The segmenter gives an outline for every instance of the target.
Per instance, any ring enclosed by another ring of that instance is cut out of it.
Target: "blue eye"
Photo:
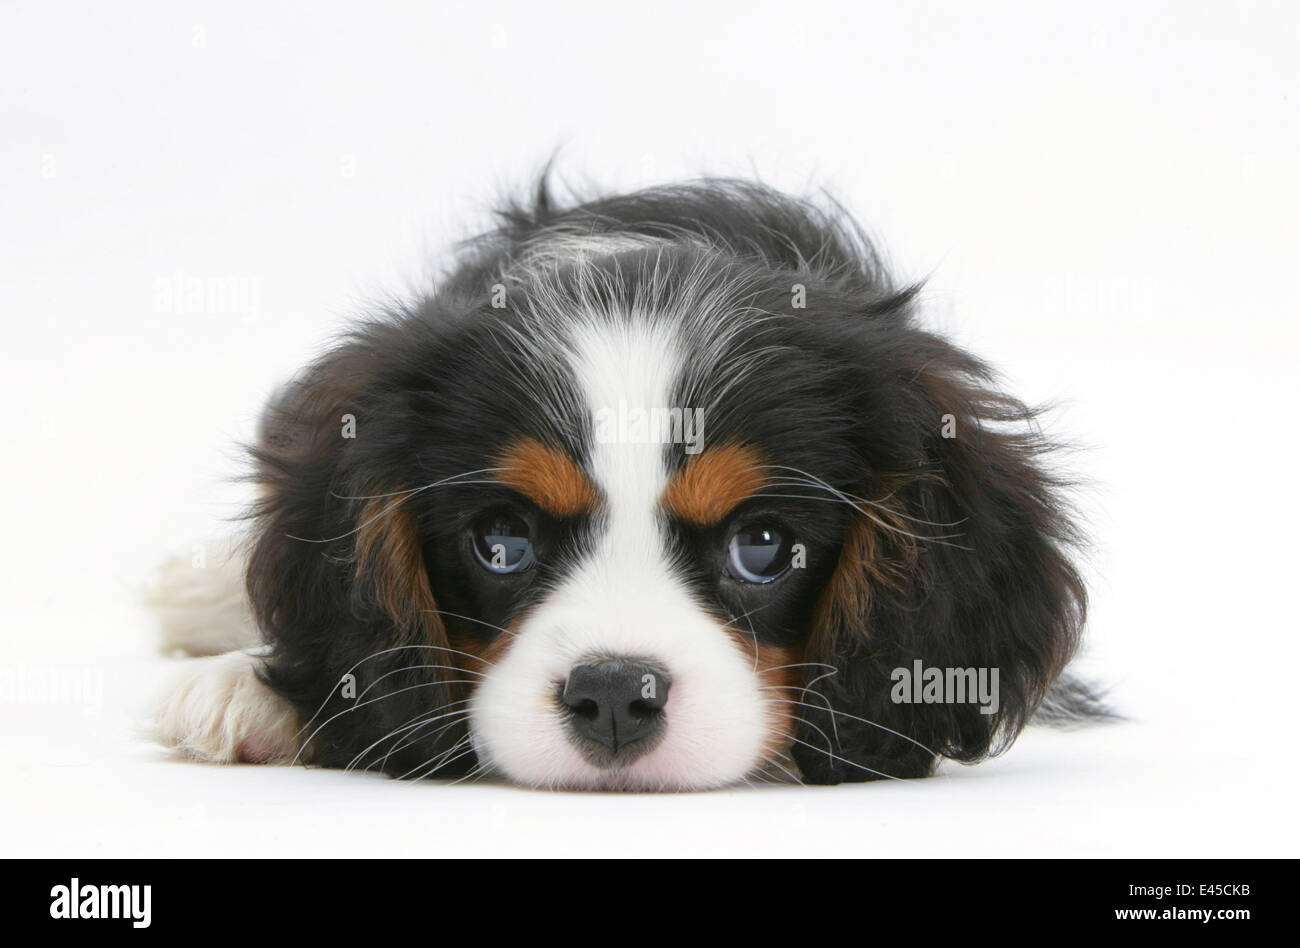
[[[508,574],[520,572],[530,568],[534,563],[531,529],[525,520],[507,511],[498,511],[481,518],[473,529],[473,545],[476,556],[481,564],[490,571],[497,574]]]
[[[791,562],[793,544],[788,534],[775,524],[767,523],[754,523],[743,526],[732,535],[728,545],[728,572],[735,578],[748,583],[761,584],[773,581],[787,570]]]

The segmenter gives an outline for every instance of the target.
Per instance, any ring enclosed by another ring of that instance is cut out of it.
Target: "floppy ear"
[[[1041,456],[1052,446],[1039,435],[1032,410],[991,388],[991,373],[983,364],[935,336],[906,329],[907,339],[892,353],[899,386],[886,394],[889,423],[881,426],[879,409],[863,409],[874,423],[859,435],[863,472],[856,506],[832,577],[821,596],[806,659],[831,666],[812,671],[794,754],[807,780],[820,783],[928,775],[940,756],[969,762],[1003,750],[1015,738],[1073,654],[1085,613],[1086,590],[1067,553],[1079,540],[1060,495],[1063,486],[1044,469]],[[907,702],[919,695],[912,682],[919,661],[923,669],[984,669],[990,688],[996,668],[996,702],[965,701]],[[891,443],[882,455],[880,439]]]
[[[438,748],[452,745],[463,732],[451,727],[430,738],[411,731],[357,759],[371,741],[450,701],[457,678],[450,665],[447,637],[434,600],[410,491],[393,479],[394,457],[401,449],[384,423],[398,408],[377,402],[386,387],[377,381],[371,349],[363,341],[334,351],[275,397],[265,415],[255,456],[262,494],[256,509],[256,534],[247,574],[248,593],[261,631],[272,648],[264,675],[268,684],[295,704],[304,722],[305,758],[328,766],[367,765],[382,756],[386,770],[403,773],[411,761],[435,759]],[[386,753],[405,741],[403,753]]]

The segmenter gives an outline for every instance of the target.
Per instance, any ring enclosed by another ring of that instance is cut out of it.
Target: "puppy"
[[[1079,641],[1086,591],[1070,556],[1079,541],[1031,409],[995,388],[987,365],[917,324],[914,288],[893,283],[862,231],[840,211],[737,180],[705,180],[559,207],[542,181],[532,202],[502,210],[497,229],[467,244],[435,293],[370,317],[272,399],[253,453],[260,493],[247,550],[197,576],[178,569],[157,597],[173,642],[202,653],[206,642],[253,647],[196,661],[158,710],[159,739],[200,758],[377,769],[401,778],[491,774],[542,788],[694,790],[765,777],[820,784],[929,775],[942,757],[971,763],[1006,748],[1042,704],[1055,718],[1105,713],[1086,690],[1061,676]]]

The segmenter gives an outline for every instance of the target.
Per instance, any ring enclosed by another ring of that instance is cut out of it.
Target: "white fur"
[[[240,650],[252,647],[260,641],[244,588],[245,560],[235,540],[215,540],[196,547],[189,556],[176,556],[162,564],[145,599],[159,617],[163,650],[204,657],[185,662],[182,671],[157,702],[151,728],[155,739],[196,759],[226,763],[245,761],[272,762],[290,759],[298,750],[299,719],[293,707],[256,678],[260,655]]]
[[[178,555],[162,563],[145,599],[158,617],[161,627],[161,647],[166,652],[181,652],[192,655],[216,655],[257,645],[259,638],[248,603],[244,585],[244,558],[234,541],[218,540],[199,545],[188,555]]]
[[[199,760],[223,763],[249,762],[266,763],[289,761],[298,752],[300,721],[293,706],[257,679],[260,656],[246,652],[235,652],[185,661],[184,670],[158,703],[153,724],[154,738]]]
[[[733,783],[760,764],[767,733],[766,701],[753,661],[716,620],[697,605],[670,569],[659,523],[659,500],[667,480],[663,445],[655,443],[595,443],[590,468],[608,503],[593,550],[520,626],[513,643],[475,691],[471,707],[471,733],[481,761],[519,782],[550,787],[642,789],[697,789]],[[612,655],[656,661],[667,667],[672,680],[665,707],[666,737],[649,753],[620,770],[603,770],[587,762],[572,744],[555,695],[571,668],[592,655]],[[623,321],[604,319],[570,325],[566,348],[593,416],[602,408],[665,409],[686,356],[670,321],[633,314]]]
[[[667,240],[646,235],[619,233],[593,233],[586,229],[575,231],[553,226],[524,246],[517,259],[511,261],[508,272],[517,277],[530,274],[543,276],[561,266],[567,266],[599,256],[639,250],[665,245]]]

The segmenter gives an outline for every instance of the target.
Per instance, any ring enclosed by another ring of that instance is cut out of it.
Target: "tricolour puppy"
[[[762,774],[817,783],[928,775],[941,757],[972,762],[1006,747],[1045,700],[1055,714],[1098,711],[1086,692],[1058,681],[1078,642],[1086,593],[1069,555],[1077,540],[1030,409],[994,388],[985,364],[917,324],[913,288],[895,286],[859,229],[839,212],[744,182],[709,180],[557,208],[542,185],[532,206],[507,208],[497,230],[469,244],[435,293],[371,316],[272,400],[254,454],[261,491],[247,552],[198,576],[176,571],[158,597],[174,639],[192,651],[244,637],[252,648],[198,660],[159,709],[160,737],[200,758],[371,768],[406,777],[491,773],[538,787],[649,789],[715,788]]]

